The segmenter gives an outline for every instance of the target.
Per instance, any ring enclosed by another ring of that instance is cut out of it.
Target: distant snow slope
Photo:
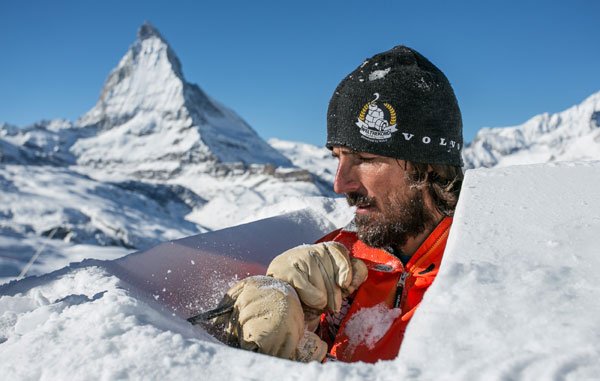
[[[496,128],[484,128],[478,132],[473,141],[464,149],[465,168],[472,168],[502,166],[576,160],[600,160],[600,91],[590,96],[580,104],[572,107],[560,113],[554,114],[545,113],[534,117],[520,126]]]
[[[9,164],[0,168],[0,262],[0,282],[16,277],[38,250],[43,250],[28,274],[40,274],[60,268],[72,261],[78,261],[93,253],[99,258],[107,259],[140,249],[150,247],[164,241],[199,232],[197,225],[181,218],[203,201],[186,197],[185,189],[172,185],[145,184],[134,181],[117,183],[99,182],[64,167],[44,166],[25,166]],[[88,250],[89,245],[95,245],[98,250]],[[112,248],[103,251],[99,246]]]
[[[332,152],[328,149],[324,147],[318,147],[311,144],[281,140],[282,139],[270,138],[268,143],[289,159],[297,167],[306,169],[319,177],[331,187],[332,187],[337,168],[337,159],[332,156]]]
[[[600,373],[600,304],[600,277],[596,270],[600,265],[597,247],[597,233],[600,229],[600,194],[596,190],[596,179],[600,177],[600,161],[525,166],[468,171],[440,272],[409,326],[398,359],[373,364],[316,363],[301,364],[231,348],[217,343],[202,330],[191,326],[164,304],[162,298],[148,298],[134,289],[144,289],[145,282],[131,283],[112,272],[110,262],[87,262],[38,278],[30,278],[0,287],[0,372],[8,379],[65,379],[101,378],[154,379],[200,377],[204,379],[387,380],[489,379],[496,380],[592,380]],[[169,276],[180,269],[174,267],[170,273],[148,271],[148,276]],[[294,222],[303,225],[318,225],[298,217]],[[190,261],[181,261],[186,266],[194,266]],[[274,239],[283,237],[275,232]]]

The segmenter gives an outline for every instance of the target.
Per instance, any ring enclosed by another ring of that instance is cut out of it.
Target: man
[[[355,219],[349,226],[330,233],[316,244],[296,247],[275,258],[267,270],[267,277],[249,277],[232,288],[220,304],[223,314],[214,320],[223,328],[227,342],[244,348],[299,361],[330,359],[373,362],[382,359],[393,359],[397,354],[407,325],[424,294],[438,272],[462,182],[462,123],[460,111],[452,88],[443,73],[423,56],[410,48],[399,46],[365,61],[339,84],[330,101],[327,120],[327,145],[339,162],[333,190],[345,195],[350,205],[356,207]]]

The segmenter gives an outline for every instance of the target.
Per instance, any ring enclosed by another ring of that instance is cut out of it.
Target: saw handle
[[[220,306],[191,317],[186,320],[194,325],[202,323],[206,323],[215,318],[222,315],[232,312],[234,304],[232,302],[231,304]]]

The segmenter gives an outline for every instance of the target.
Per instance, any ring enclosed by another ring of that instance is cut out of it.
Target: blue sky
[[[454,87],[463,115],[465,141],[470,141],[481,127],[517,125],[542,112],[560,112],[600,90],[600,1],[591,0],[551,1],[378,1],[164,1],[4,1],[0,2],[0,121],[24,126],[41,119],[64,118],[74,120],[95,105],[105,79],[136,38],[137,29],[145,21],[151,22],[169,42],[181,60],[186,80],[197,84],[210,95],[236,111],[265,139],[275,137],[323,145],[325,140],[325,121],[328,101],[338,82],[366,58],[402,43],[419,51],[445,72]]]

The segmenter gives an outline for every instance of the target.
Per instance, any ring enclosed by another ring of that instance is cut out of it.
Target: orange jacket
[[[452,217],[445,217],[418,249],[405,266],[398,258],[383,250],[371,248],[359,240],[356,233],[339,229],[322,238],[317,242],[336,241],[342,243],[350,252],[351,257],[361,258],[365,263],[369,270],[367,279],[354,294],[349,297],[339,313],[334,315],[323,314],[319,330],[320,335],[329,345],[329,354],[341,361],[351,362],[362,361],[374,363],[378,360],[392,359],[397,356],[407,325],[421,301],[425,292],[432,283],[438,271],[452,221]]]

